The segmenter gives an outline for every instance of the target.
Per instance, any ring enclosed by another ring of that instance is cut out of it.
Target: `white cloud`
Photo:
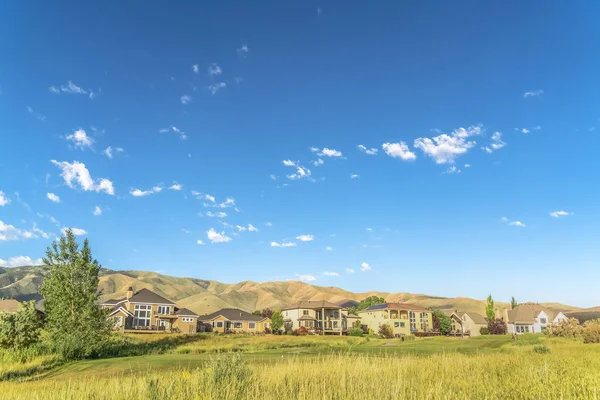
[[[38,228],[37,227],[35,223],[34,224],[32,230],[34,232],[39,234],[45,239],[49,239],[51,235],[42,230]]]
[[[524,128],[518,129],[517,127],[517,130],[522,133],[526,134],[530,133],[530,130],[526,129],[528,128]]]
[[[501,222],[508,222],[508,218],[506,217],[501,217]]]
[[[293,161],[289,160],[284,160],[282,161],[283,165],[288,166],[293,166],[293,167],[297,166],[297,163]]]
[[[542,127],[538,125],[536,126],[535,127],[534,125],[533,130],[537,130],[538,131],[542,129]]]
[[[223,218],[227,217],[227,213],[223,212],[219,212],[213,213],[209,211],[207,213],[206,211],[206,216],[210,217],[219,218]]]
[[[273,174],[272,175],[271,173],[270,178],[275,181],[276,179],[277,181],[277,176]]]
[[[356,271],[352,268],[346,268],[345,271],[350,274],[356,273],[354,272]]]
[[[361,270],[362,272],[366,272],[371,270],[371,266],[368,263],[364,262],[361,265]]]
[[[282,163],[286,166],[291,167],[295,167],[296,169],[296,173],[288,175],[287,174],[287,179],[296,180],[304,178],[312,179],[310,178],[311,174],[311,171],[307,168],[301,166],[296,162],[289,160],[283,160]]]
[[[99,206],[95,206],[94,210],[93,211],[93,215],[96,216],[100,216],[102,214],[102,210]]]
[[[402,141],[398,143],[385,143],[381,146],[387,155],[395,158],[399,158],[405,161],[411,161],[416,159],[416,154],[413,152],[411,152],[405,142]]]
[[[222,70],[220,66],[218,64],[214,63],[212,63],[208,68],[208,74],[213,77],[216,76],[218,76],[222,74]]]
[[[300,235],[295,238],[303,242],[313,241],[314,240],[314,236],[309,234],[304,234],[306,235]]]
[[[67,227],[63,227],[61,230],[62,234],[65,235],[67,230],[70,228],[73,234],[73,235],[78,236],[86,235],[88,233],[84,230],[79,228],[73,227],[69,228]]]
[[[217,232],[212,228],[208,231],[207,232],[207,236],[209,240],[213,243],[224,243],[228,242],[233,239],[229,238],[231,237],[226,236],[224,232],[219,233]]]
[[[247,45],[243,45],[235,51],[237,52],[237,53],[239,57],[245,57],[248,52],[249,54],[249,49]]]
[[[378,149],[376,148],[370,148],[370,149],[361,144],[360,143],[357,147],[359,150],[369,155],[375,155],[378,153]]]
[[[41,121],[45,121],[46,120],[46,116],[42,115],[38,113],[35,113],[31,106],[27,106],[27,109],[28,113],[32,114],[37,119]]]
[[[251,224],[249,224],[248,227],[248,231],[251,232],[257,232],[260,230]]]
[[[449,166],[444,173],[447,174],[460,174],[462,171],[455,166]]]
[[[324,160],[323,160],[319,158],[318,160],[312,162],[314,166],[324,165],[322,164],[324,164]]]
[[[554,218],[566,217],[567,216],[573,215],[573,213],[564,211],[565,210],[561,210],[559,211],[554,211],[549,213],[550,216]]]
[[[264,225],[267,227],[270,227],[274,225],[270,222],[266,222]]]
[[[544,94],[544,91],[542,90],[536,90],[532,91],[528,91],[523,94],[524,99],[525,98],[534,97],[540,96]]]
[[[342,153],[341,152],[334,149],[323,148],[318,154],[319,156],[324,157],[322,156],[331,157],[342,157]]]
[[[93,99],[96,95],[92,90],[85,90],[75,84],[71,81],[68,81],[67,85],[63,85],[58,88],[55,86],[50,86],[49,89],[50,92],[56,94],[64,93],[71,94],[76,94],[89,95],[89,99]]]
[[[73,134],[65,136],[65,139],[73,142],[76,148],[84,149],[85,148],[91,148],[94,142],[93,138],[89,137],[83,129],[77,129]]]
[[[47,198],[51,201],[56,203],[60,203],[60,197],[52,193],[47,193]]]
[[[465,163],[464,168],[471,168],[471,164],[466,164]]]
[[[292,242],[285,242],[279,243],[274,241],[270,243],[271,248],[272,247],[283,247],[281,248],[288,247],[296,247],[297,245],[296,243]]]
[[[482,147],[482,150],[486,151],[487,153],[491,153],[504,147],[506,144],[502,139],[502,133],[500,132],[496,132],[492,135],[491,140],[492,138],[492,143],[488,146]]]
[[[201,239],[197,240],[197,244],[202,245],[206,244],[201,240],[199,240]]]
[[[52,163],[59,167],[62,171],[61,175],[69,188],[75,188],[74,182],[78,184],[84,191],[104,192],[110,195],[114,195],[114,190],[112,182],[105,178],[101,178],[100,180],[94,181],[84,164],[77,161],[70,163],[65,161],[59,162],[55,160],[51,160]]]
[[[236,225],[236,227],[240,233],[241,232],[246,231],[247,228],[244,226],[240,225]]]
[[[208,194],[206,194],[205,197],[205,199],[210,201],[214,203],[215,201],[215,197]]]
[[[29,239],[38,237],[30,231],[24,230],[19,229],[10,224],[6,224],[0,220],[0,241],[8,241],[22,239]]]
[[[198,72],[199,74],[199,66],[198,64],[194,64],[192,67],[192,71],[197,74]]]
[[[187,138],[187,134],[176,127],[174,126],[172,126],[168,128],[163,128],[159,130],[160,133],[164,133],[173,132],[179,135],[181,140],[186,140]]]
[[[224,82],[219,82],[208,86],[208,90],[214,95],[215,94],[222,89],[226,88],[227,84]]]
[[[188,95],[184,95],[180,97],[180,99],[181,103],[185,105],[191,102],[191,97]]]
[[[509,223],[510,226],[514,226],[518,227],[525,228],[526,226],[523,222],[519,221],[514,221]]]
[[[330,246],[326,246],[325,249],[327,251],[333,251],[333,248]]]
[[[316,279],[317,278],[311,275],[303,274],[296,274],[296,275],[300,281],[315,281]]]
[[[10,199],[7,197],[6,197],[4,192],[0,190],[0,206],[4,206],[10,204]]]
[[[374,230],[371,228],[366,228],[366,231],[372,232]]]
[[[182,185],[175,182],[168,188],[170,190],[179,191],[181,190],[183,186]]]
[[[311,147],[308,149],[312,152],[319,152],[319,148],[315,147]]]
[[[122,152],[125,150],[122,148],[117,147],[113,149],[111,146],[108,146],[103,152],[107,157],[112,159],[113,157],[113,151],[118,152]]]
[[[414,140],[414,146],[422,150],[425,154],[434,159],[437,164],[453,163],[456,158],[466,153],[471,148],[475,146],[477,142],[465,140],[470,137],[480,135],[482,130],[480,126],[473,126],[466,128],[460,128],[453,131],[450,135],[444,134],[431,138],[419,138]]]
[[[323,272],[323,275],[328,276],[334,276],[338,277],[339,275],[340,274],[336,272],[332,272],[327,271]]]
[[[0,259],[0,267],[11,268],[23,266],[42,265],[44,264],[41,258],[36,259],[32,259],[27,256],[15,256],[17,257],[12,257],[7,260]]]
[[[356,179],[360,177],[359,176],[358,174],[350,174],[350,178],[352,179]]]
[[[130,194],[135,197],[142,197],[147,196],[153,194],[159,193],[161,192],[163,188],[161,186],[157,185],[158,186],[155,186],[151,189],[143,191],[139,189],[135,188],[130,189]]]

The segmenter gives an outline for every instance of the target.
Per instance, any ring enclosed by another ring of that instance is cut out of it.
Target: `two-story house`
[[[414,334],[418,332],[431,332],[433,325],[432,312],[424,308],[410,304],[404,303],[385,303],[372,306],[364,310],[358,312],[361,319],[361,323],[377,333],[380,326],[386,324],[390,326],[394,334],[402,336]]]
[[[557,323],[568,318],[563,312],[549,309],[537,303],[523,303],[510,310],[504,309],[503,313],[504,321],[507,325],[507,334],[540,333],[548,325]]]
[[[287,331],[292,331],[302,327],[323,334],[337,334],[341,335],[347,333],[352,328],[354,323],[359,320],[359,316],[351,314],[344,308],[336,304],[322,300],[304,300],[281,310],[284,320],[284,329]]]
[[[125,332],[153,333],[160,332],[178,332],[190,334],[197,332],[198,315],[188,309],[176,307],[175,303],[147,289],[142,289],[134,293],[130,286],[125,298],[108,300],[100,305],[105,309],[110,309],[109,317],[114,323],[115,329]]]
[[[470,336],[479,336],[481,333],[481,328],[486,327],[487,329],[487,322],[486,318],[482,315],[474,312],[461,312],[455,311],[450,315],[452,323],[452,333],[468,334]]]

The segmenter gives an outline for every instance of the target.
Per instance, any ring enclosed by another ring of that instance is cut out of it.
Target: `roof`
[[[131,316],[134,316],[131,312],[127,310],[124,306],[120,305],[117,305],[112,308],[110,314],[109,312],[109,316],[111,316],[120,310],[121,310],[125,313]]]
[[[343,308],[336,304],[323,300],[303,300],[288,307],[282,309],[282,310],[303,309],[319,309],[323,308],[330,309],[339,309]]]
[[[106,300],[106,301],[101,304],[103,305],[115,305],[120,303],[126,300],[126,298],[123,298],[119,299],[112,299]]]
[[[508,318],[507,322],[512,323],[532,323],[536,322],[535,319],[542,311],[546,313],[551,321],[558,315],[558,312],[549,309],[539,304],[535,303],[524,303],[519,305],[513,309],[507,311]]]
[[[181,316],[193,316],[198,317],[199,315],[195,313],[188,309],[184,308],[180,308],[175,311],[175,313],[176,315]]]
[[[465,314],[469,316],[474,322],[476,324],[487,324],[487,321],[485,317],[478,313],[470,312],[466,312],[462,314],[464,315]]]
[[[431,311],[422,307],[407,303],[382,303],[384,304],[379,304],[371,306],[364,310],[358,311],[361,312],[371,311],[392,310],[406,310],[410,311],[429,312]]]
[[[257,322],[266,319],[265,317],[257,316],[242,310],[233,308],[225,308],[211,314],[205,316],[201,316],[200,319],[203,321],[211,320],[221,316],[231,321],[250,321]]]
[[[316,320],[316,318],[312,316],[308,315],[303,315],[297,319],[300,321],[303,320]]]
[[[130,298],[129,297],[129,302],[134,303],[144,303],[159,304],[163,304],[176,305],[173,301],[167,299],[145,288],[138,291]]]
[[[10,313],[18,311],[19,306],[20,302],[14,299],[3,299],[1,300],[0,301],[0,312],[6,312]]]
[[[343,308],[356,307],[361,303],[357,301],[349,299],[343,299],[343,300],[336,302],[336,304]]]

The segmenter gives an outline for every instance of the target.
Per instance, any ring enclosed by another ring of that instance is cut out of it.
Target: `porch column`
[[[322,309],[322,316],[321,314],[322,320],[322,334],[324,337],[325,333],[325,323],[324,306]]]
[[[343,332],[342,319],[342,313],[341,308],[339,311],[338,309],[338,314],[339,320],[338,324],[340,331],[340,335],[341,337]]]

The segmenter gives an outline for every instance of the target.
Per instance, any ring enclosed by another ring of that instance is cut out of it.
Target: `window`
[[[285,314],[286,318],[288,315],[288,311],[286,311]]]
[[[194,322],[194,318],[192,317],[183,317],[181,318],[182,322]]]
[[[547,324],[547,319],[545,318],[540,318],[540,323],[543,324]]]
[[[303,310],[303,315],[309,315],[309,311],[307,310]]]
[[[335,311],[333,314],[333,318],[337,319],[339,318],[339,314],[338,311]]]
[[[133,326],[151,326],[151,305],[142,305],[136,304],[134,307],[134,317]]]
[[[249,322],[248,325],[248,329],[256,329],[256,323],[254,322]]]
[[[264,328],[269,328],[269,323],[267,322],[264,323]]]
[[[428,329],[428,323],[427,312],[422,312],[420,313],[421,329],[423,331],[427,331]]]
[[[397,328],[401,325],[400,324],[399,322],[394,322],[394,327]]]
[[[243,323],[241,322],[234,322],[234,329],[242,329],[243,325]]]
[[[333,321],[333,328],[338,328],[338,321]]]
[[[223,326],[223,322],[221,321],[217,321],[216,323],[216,327],[218,328],[222,328]]]
[[[405,327],[405,322],[400,322],[400,327],[403,328]]]
[[[529,333],[529,326],[525,326],[525,332],[528,333]]]
[[[417,331],[416,322],[416,315],[415,313],[411,311],[409,314],[410,322],[410,330],[413,331]]]
[[[169,306],[158,306],[157,314],[170,314],[170,311],[171,307]]]

